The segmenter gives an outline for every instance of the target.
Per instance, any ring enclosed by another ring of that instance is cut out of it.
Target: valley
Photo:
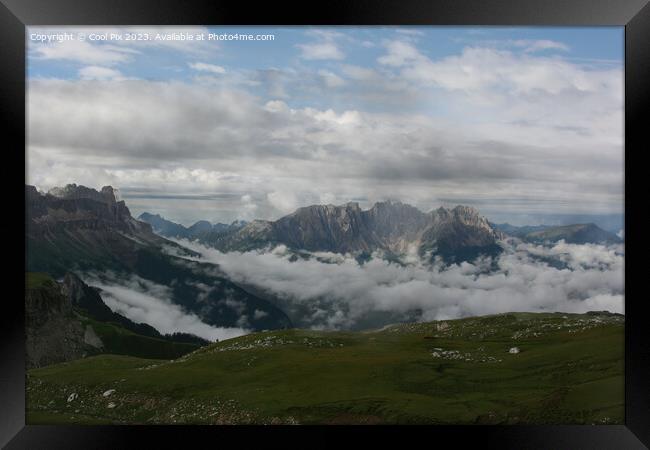
[[[425,212],[399,202],[381,202],[364,211],[356,204],[306,206],[275,221],[237,221],[227,224],[200,221],[188,228],[153,214],[142,214],[137,221],[109,185],[98,191],[81,186],[69,185],[43,193],[28,185],[26,300],[27,326],[27,423],[34,424],[610,424],[623,422],[623,315],[616,312],[622,296],[622,241],[594,225],[517,227],[492,224],[476,210],[462,205]]]

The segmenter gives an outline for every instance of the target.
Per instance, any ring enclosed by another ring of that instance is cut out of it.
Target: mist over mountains
[[[391,323],[453,318],[510,311],[554,311],[585,312],[591,310],[623,311],[623,272],[624,248],[620,239],[590,223],[563,227],[517,227],[492,224],[475,209],[461,205],[424,212],[403,202],[379,202],[364,211],[356,204],[306,206],[275,221],[255,220],[249,223],[213,224],[203,220],[188,228],[147,212],[134,219],[123,201],[117,202],[110,186],[98,191],[80,186],[70,185],[44,194],[26,185],[28,212],[28,269],[60,275],[66,271],[76,271],[87,283],[101,289],[103,300],[110,308],[137,322],[146,322],[167,332],[184,331],[208,338],[232,336],[252,330],[291,327],[330,329],[368,329]]]
[[[27,271],[47,273],[58,279],[71,271],[105,289],[111,298],[106,301],[114,309],[140,322],[146,322],[167,332],[186,331],[211,339],[254,330],[284,328],[291,325],[286,315],[271,303],[248,292],[230,281],[216,265],[194,262],[178,257],[197,254],[154,233],[150,224],[133,219],[124,201],[117,201],[110,185],[98,191],[77,185],[68,185],[64,188],[40,194],[33,186],[26,186],[27,228]],[[109,288],[117,285],[125,289],[115,291]],[[157,318],[159,323],[151,322]]]
[[[194,242],[178,241],[202,255],[199,259],[216,263],[237,283],[271,293],[281,301],[280,306],[297,326],[327,329],[360,329],[380,327],[389,323],[447,319],[511,311],[550,311],[583,312],[599,310],[622,313],[624,289],[624,255],[622,245],[578,244],[557,243],[549,245],[539,245],[508,238],[503,244],[505,249],[497,258],[483,257],[470,263],[446,264],[441,259],[432,264],[415,253],[404,255],[396,261],[383,258],[379,254],[361,265],[353,256],[324,252],[314,252],[307,258],[297,257],[284,246],[277,246],[271,251],[222,252]]]

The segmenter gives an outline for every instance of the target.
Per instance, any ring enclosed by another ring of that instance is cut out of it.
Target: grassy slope
[[[137,334],[114,323],[100,322],[83,316],[81,320],[84,325],[91,325],[93,329],[104,345],[103,352],[118,355],[129,355],[142,358],[159,359],[169,359],[176,358],[200,348],[199,344],[175,342]]]
[[[400,325],[374,332],[354,333],[293,330],[259,333],[213,344],[172,362],[104,355],[30,371],[28,381],[28,404],[27,423],[467,423],[623,423],[623,317],[518,313],[450,321],[439,330],[440,323]],[[80,396],[68,404],[66,398],[74,391]],[[508,354],[511,346],[519,346],[520,354]],[[107,399],[101,395],[107,389],[117,389]]]
[[[25,277],[25,285],[26,289],[39,289],[47,287],[46,284],[48,282],[54,282],[54,280],[49,274],[41,272],[26,272]]]

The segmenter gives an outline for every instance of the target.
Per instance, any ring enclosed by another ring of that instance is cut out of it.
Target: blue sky
[[[623,69],[624,31],[622,27],[567,28],[563,27],[256,27],[130,28],[28,28],[28,180],[43,190],[70,182],[98,187],[108,183],[118,187],[135,213],[147,210],[186,224],[199,219],[230,221],[239,218],[276,218],[306,204],[360,200],[363,207],[387,198],[406,201],[426,210],[443,204],[470,203],[486,214],[516,222],[519,215],[621,214],[623,202]],[[274,41],[128,42],[65,41],[46,44],[30,41],[30,35],[62,32],[81,33],[105,32],[274,34]]]
[[[540,50],[539,54],[554,55],[573,61],[585,63],[622,65],[624,56],[624,27],[510,27],[424,27],[420,26],[398,27],[332,27],[318,27],[318,29],[343,33],[350,37],[343,50],[348,60],[362,66],[372,66],[382,53],[381,41],[393,38],[401,32],[413,31],[422,35],[416,36],[422,52],[431,58],[435,59],[459,53],[466,46],[481,46],[490,45],[497,48],[518,49],[508,41],[522,40],[537,41],[546,40],[564,44],[568,49],[554,49]],[[330,67],[335,66],[321,60],[301,61],[298,45],[306,43],[306,29],[302,27],[283,28],[269,27],[206,27],[210,32],[221,33],[262,34],[273,34],[275,38],[273,42],[214,41],[213,50],[205,56],[205,61],[231,70],[240,69],[256,70],[262,67],[274,67],[304,64],[308,67]],[[187,79],[193,75],[193,71],[185,63],[194,62],[194,55],[171,52],[167,49],[157,49],[138,55],[123,71],[124,75],[155,80],[176,79]],[[40,59],[31,52],[29,60],[29,77],[77,78],[79,68],[85,63],[79,61]],[[40,27],[30,27],[30,32],[39,31]]]

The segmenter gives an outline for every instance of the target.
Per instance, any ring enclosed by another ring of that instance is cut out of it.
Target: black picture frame
[[[247,2],[197,0],[190,2],[162,0],[0,0],[0,122],[5,130],[1,174],[5,185],[0,225],[4,243],[11,247],[3,275],[0,354],[0,444],[9,449],[26,448],[122,448],[140,445],[170,447],[189,445],[189,439],[207,439],[214,447],[229,438],[246,448],[251,439],[261,439],[264,444],[290,445],[294,439],[293,434],[315,433],[313,437],[301,437],[293,444],[308,447],[337,445],[344,436],[359,435],[369,446],[371,441],[414,446],[417,438],[438,446],[442,439],[462,448],[466,445],[501,448],[608,449],[646,448],[650,443],[650,339],[646,332],[647,309],[641,283],[633,274],[645,268],[639,260],[645,250],[641,243],[643,222],[642,211],[647,208],[643,188],[636,189],[633,182],[642,187],[643,154],[648,148],[644,134],[650,111],[650,8],[647,0],[461,0],[428,1],[424,0],[329,0],[318,5],[266,2],[253,5]],[[625,297],[625,425],[567,426],[323,427],[217,427],[151,426],[125,427],[99,426],[25,426],[24,312],[23,307],[24,271],[17,261],[24,257],[24,242],[16,238],[25,229],[16,213],[24,209],[24,191],[20,179],[25,173],[25,111],[25,25],[190,25],[517,25],[592,26],[617,25],[625,28],[625,238],[633,244],[626,246]]]

